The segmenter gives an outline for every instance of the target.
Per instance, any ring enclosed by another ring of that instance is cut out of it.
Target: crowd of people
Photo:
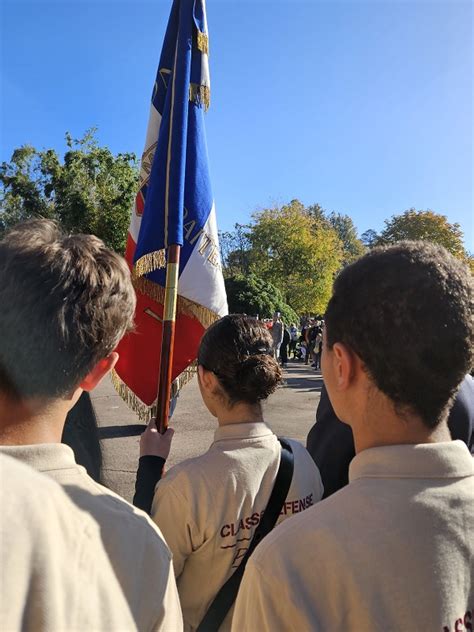
[[[274,356],[285,369],[288,365],[288,360],[292,357],[299,361],[303,361],[306,366],[311,362],[311,366],[317,370],[321,370],[321,362],[324,322],[323,318],[307,317],[302,317],[298,327],[295,323],[287,324],[283,321],[280,312],[275,312],[273,319],[264,319],[262,321],[271,332],[272,338],[272,350]]]
[[[174,432],[170,427],[162,436],[152,421],[142,436],[133,505],[100,484],[100,455],[70,449],[71,433],[87,436],[89,427],[80,421],[91,416],[89,393],[116,364],[118,340],[133,327],[135,296],[126,262],[94,236],[63,234],[51,220],[33,220],[13,227],[0,243],[0,552],[2,571],[0,625],[4,630],[249,630],[409,630],[421,627],[448,632],[472,629],[474,614],[474,470],[473,465],[474,387],[471,375],[474,358],[474,281],[467,267],[441,247],[422,242],[402,242],[394,246],[374,249],[339,273],[324,317],[286,325],[276,312],[271,326],[245,315],[228,315],[215,323],[203,334],[198,353],[198,384],[204,404],[216,421],[215,439],[207,452],[163,472]],[[315,425],[308,437],[307,450],[297,441],[277,437],[266,422],[263,403],[282,381],[282,370],[291,355],[323,371],[324,384]]]

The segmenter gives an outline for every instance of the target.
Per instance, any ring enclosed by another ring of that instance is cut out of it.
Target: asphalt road
[[[128,500],[132,499],[139,452],[136,425],[140,423],[135,414],[128,408],[115,391],[109,379],[105,379],[95,390],[92,395],[100,427],[103,458],[103,475],[105,484]],[[264,418],[276,434],[305,442],[308,431],[315,421],[315,412],[319,400],[322,383],[321,373],[301,363],[290,361],[288,369],[284,371],[285,385],[279,388],[264,404]],[[206,409],[201,399],[196,377],[182,389],[171,423],[175,430],[172,448],[167,464],[167,468],[187,458],[195,456],[207,450],[213,439],[216,421]]]

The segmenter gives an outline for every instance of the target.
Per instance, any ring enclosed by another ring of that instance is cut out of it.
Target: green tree
[[[312,215],[296,199],[287,205],[264,210],[254,214],[250,232],[250,240],[252,245],[251,270],[266,281],[276,286],[282,293],[286,303],[290,305],[299,313],[324,312],[331,293],[333,279],[343,260],[343,250],[341,242],[336,232],[326,221]]]
[[[135,155],[131,153],[120,153],[114,156],[108,147],[100,147],[95,137],[96,129],[91,129],[80,139],[73,139],[70,134],[66,134],[66,151],[62,161],[53,149],[40,151],[30,146],[23,146],[13,152],[11,160],[0,165],[0,234],[19,221],[34,217],[45,217],[57,220],[67,231],[91,233],[103,239],[106,244],[120,253],[124,251],[131,210],[138,183],[138,168]]]
[[[318,202],[309,206],[305,209],[306,211],[313,219],[318,220],[322,222],[327,221],[326,212],[321,206]]]
[[[376,231],[372,229],[368,229],[363,233],[362,234],[360,239],[363,245],[370,249],[371,248],[376,244],[379,238],[379,236]]]
[[[224,276],[231,276],[239,274],[249,274],[251,251],[251,244],[249,236],[249,225],[245,225],[236,223],[233,231],[219,231],[219,242],[221,253],[221,259],[223,268]]]
[[[335,212],[332,212],[328,217],[329,224],[333,227],[342,243],[343,251],[343,261],[344,265],[350,263],[364,254],[365,248],[362,242],[358,237],[357,230],[351,218],[347,215]]]
[[[245,275],[239,274],[225,278],[225,283],[230,313],[244,313],[253,316],[258,316],[261,318],[271,318],[276,311],[280,312],[285,323],[298,323],[299,319],[294,310],[286,304],[284,298],[279,290],[273,285],[265,281],[254,274]]]
[[[426,240],[443,246],[454,255],[465,260],[467,256],[463,243],[463,233],[459,224],[449,224],[447,217],[429,210],[421,211],[412,208],[399,215],[393,216],[385,222],[385,226],[376,243],[382,245],[395,243],[402,240]]]
[[[471,273],[474,277],[474,255],[470,254],[467,259],[467,265],[469,266]]]

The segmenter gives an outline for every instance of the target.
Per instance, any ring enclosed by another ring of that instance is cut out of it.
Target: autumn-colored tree
[[[467,259],[467,263],[470,269],[472,275],[474,276],[474,255],[470,254]]]
[[[325,225],[333,228],[336,232],[342,244],[343,252],[343,265],[350,263],[365,253],[366,249],[363,242],[358,236],[357,230],[352,219],[349,215],[333,211],[330,213],[326,212],[320,204],[316,203],[302,209],[311,217],[318,222],[318,226]],[[296,200],[290,203],[291,205],[295,202],[300,203]]]
[[[138,181],[138,170],[134,154],[127,153],[115,155],[106,147],[100,147],[95,137],[95,130],[91,129],[80,139],[74,139],[66,133],[66,151],[62,161],[53,149],[40,151],[30,146],[23,146],[14,151],[10,162],[3,162],[0,166],[0,234],[19,221],[34,217],[45,217],[57,220],[67,231],[91,233],[103,239],[106,244],[120,253],[124,251],[131,210]]]
[[[377,241],[377,245],[391,244],[403,240],[426,240],[443,246],[456,257],[466,259],[467,255],[463,243],[463,233],[459,224],[449,224],[447,217],[429,210],[424,211],[411,208],[400,215],[396,215],[385,221],[385,227]]]
[[[308,212],[298,200],[293,200],[290,204],[261,211],[254,214],[249,235],[252,247],[251,269],[263,279],[275,285],[282,293],[286,303],[299,313],[323,313],[331,294],[333,278],[343,262],[343,249],[342,244],[336,232],[327,222]]]

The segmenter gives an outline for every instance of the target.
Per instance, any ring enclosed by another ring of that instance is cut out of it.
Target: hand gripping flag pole
[[[135,318],[135,331],[127,335],[118,345],[119,357],[112,378],[117,391],[144,422],[156,416],[160,429],[163,433],[168,423],[170,397],[194,374],[198,345],[204,331],[213,322],[228,312],[219,251],[215,210],[210,180],[204,122],[204,112],[209,106],[210,96],[208,31],[204,0],[174,0],[172,5],[153,91],[145,147],[141,161],[139,189],[132,214],[127,243],[126,258],[131,269],[137,298]]]

